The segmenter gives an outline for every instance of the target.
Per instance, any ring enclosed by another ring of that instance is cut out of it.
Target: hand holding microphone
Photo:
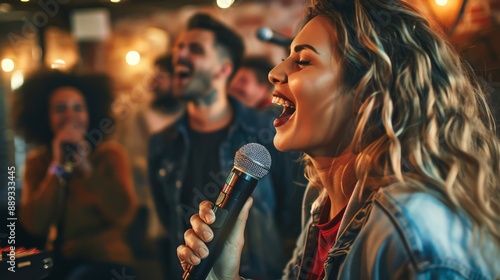
[[[199,264],[211,255],[205,243],[210,243],[213,239],[213,232],[210,225],[214,223],[216,218],[213,208],[214,204],[208,201],[203,201],[200,205],[199,213],[192,216],[191,221],[192,229],[185,232],[185,239],[186,245],[182,245],[177,248],[177,253],[185,272]],[[248,215],[252,205],[253,199],[249,197],[238,216],[232,231],[225,241],[224,247],[206,279],[239,279],[240,258],[244,243],[244,232]],[[187,276],[183,278],[188,280]]]
[[[76,152],[76,145],[84,140],[84,130],[78,125],[71,122],[66,122],[56,133],[52,141],[52,145],[53,161],[58,163],[63,164],[71,159],[72,154]]]
[[[219,195],[215,204],[205,201],[200,204],[199,214],[194,215],[191,219],[192,228],[185,233],[185,244],[177,247],[177,254],[185,271],[183,279],[206,279],[209,273],[215,274],[217,279],[238,279],[239,266],[241,253],[244,241],[244,230],[252,200],[250,196],[257,184],[258,180],[267,174],[271,165],[271,157],[266,148],[259,144],[251,143],[242,147],[236,154],[234,167],[231,171],[222,190]]]
[[[78,150],[89,143],[84,139],[84,131],[79,123],[75,123],[70,121],[71,122],[65,122],[57,132],[52,141],[52,166],[56,174],[64,174],[67,180],[75,168],[78,168],[82,171],[84,176],[89,176],[91,169],[85,153],[82,153]],[[87,146],[83,150],[87,151]]]

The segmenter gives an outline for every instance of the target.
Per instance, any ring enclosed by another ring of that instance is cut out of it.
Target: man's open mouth
[[[185,79],[190,77],[192,76],[193,68],[186,65],[181,64],[177,64],[174,68],[174,77],[178,79]]]

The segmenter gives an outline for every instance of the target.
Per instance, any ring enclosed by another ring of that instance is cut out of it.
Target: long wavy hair
[[[459,209],[470,216],[475,230],[490,237],[500,246],[500,159],[500,145],[495,133],[494,121],[485,99],[485,95],[469,66],[460,59],[456,52],[417,10],[398,0],[389,1],[375,0],[313,0],[309,18],[320,15],[329,19],[336,31],[337,49],[343,71],[343,82],[354,93],[355,131],[351,145],[357,155],[356,172],[360,186],[366,188],[374,188],[394,183],[399,183],[416,189],[444,194],[444,202],[453,209]],[[318,175],[306,155],[306,175],[313,183],[318,181]]]

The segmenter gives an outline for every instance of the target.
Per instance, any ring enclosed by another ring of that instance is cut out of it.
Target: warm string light
[[[3,71],[6,72],[10,72],[14,70],[15,65],[12,59],[6,58],[1,61],[1,66]]]
[[[24,74],[22,70],[18,70],[14,72],[13,73],[11,77],[11,89],[14,90],[15,90],[22,86],[24,82]]]
[[[442,6],[442,7],[447,5],[448,4],[448,0],[435,0],[435,1],[438,6]]]
[[[466,0],[427,0],[423,2],[427,2],[424,7],[426,6],[430,13],[429,16],[436,18],[436,24],[439,24],[450,37],[455,31],[455,30],[460,23],[464,15],[465,10],[465,6],[468,1]]]
[[[134,66],[138,64],[139,64],[141,58],[139,53],[136,51],[129,51],[126,55],[126,60],[127,64],[132,65],[130,66]]]
[[[11,11],[12,7],[10,4],[4,3],[0,3],[0,12],[3,13],[7,13]]]
[[[219,8],[225,9],[230,7],[234,2],[234,0],[217,0],[216,3]]]

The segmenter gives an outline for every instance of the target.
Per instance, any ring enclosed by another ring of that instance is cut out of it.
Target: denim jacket
[[[227,137],[220,146],[219,153],[221,173],[213,175],[215,184],[221,189],[229,171],[233,168],[235,152],[244,144],[254,142],[264,145],[271,154],[272,164],[270,172],[259,181],[252,195],[254,202],[247,223],[245,235],[245,246],[242,256],[240,273],[243,277],[266,279],[279,278],[289,256],[285,257],[283,243],[293,244],[300,232],[300,227],[295,221],[300,215],[300,200],[294,199],[302,187],[294,186],[292,170],[292,154],[278,152],[273,145],[274,129],[271,116],[260,113],[252,109],[245,107],[235,100],[229,98],[235,112]],[[180,205],[181,191],[187,170],[190,147],[188,128],[188,118],[186,114],[178,122],[152,137],[149,146],[149,169],[152,191],[159,218],[167,232],[167,247],[160,250],[168,250],[169,279],[180,279],[180,267],[175,248],[184,242],[183,236],[182,219],[189,221],[190,216],[198,209],[199,202],[209,199],[214,202],[219,191],[205,190],[193,198],[197,205]]]
[[[469,245],[473,239],[471,223],[464,213],[458,214],[445,205],[436,195],[424,192],[411,191],[399,186],[392,185],[373,191],[366,190],[362,194],[356,187],[349,202],[340,227],[336,242],[330,250],[325,265],[325,279],[497,279],[499,260],[494,258],[494,244],[485,239],[482,247]],[[317,223],[321,212],[322,198],[317,188],[309,186],[304,199],[303,222],[307,221],[297,243],[293,258],[286,267],[282,279],[306,279],[313,266],[318,234]]]

